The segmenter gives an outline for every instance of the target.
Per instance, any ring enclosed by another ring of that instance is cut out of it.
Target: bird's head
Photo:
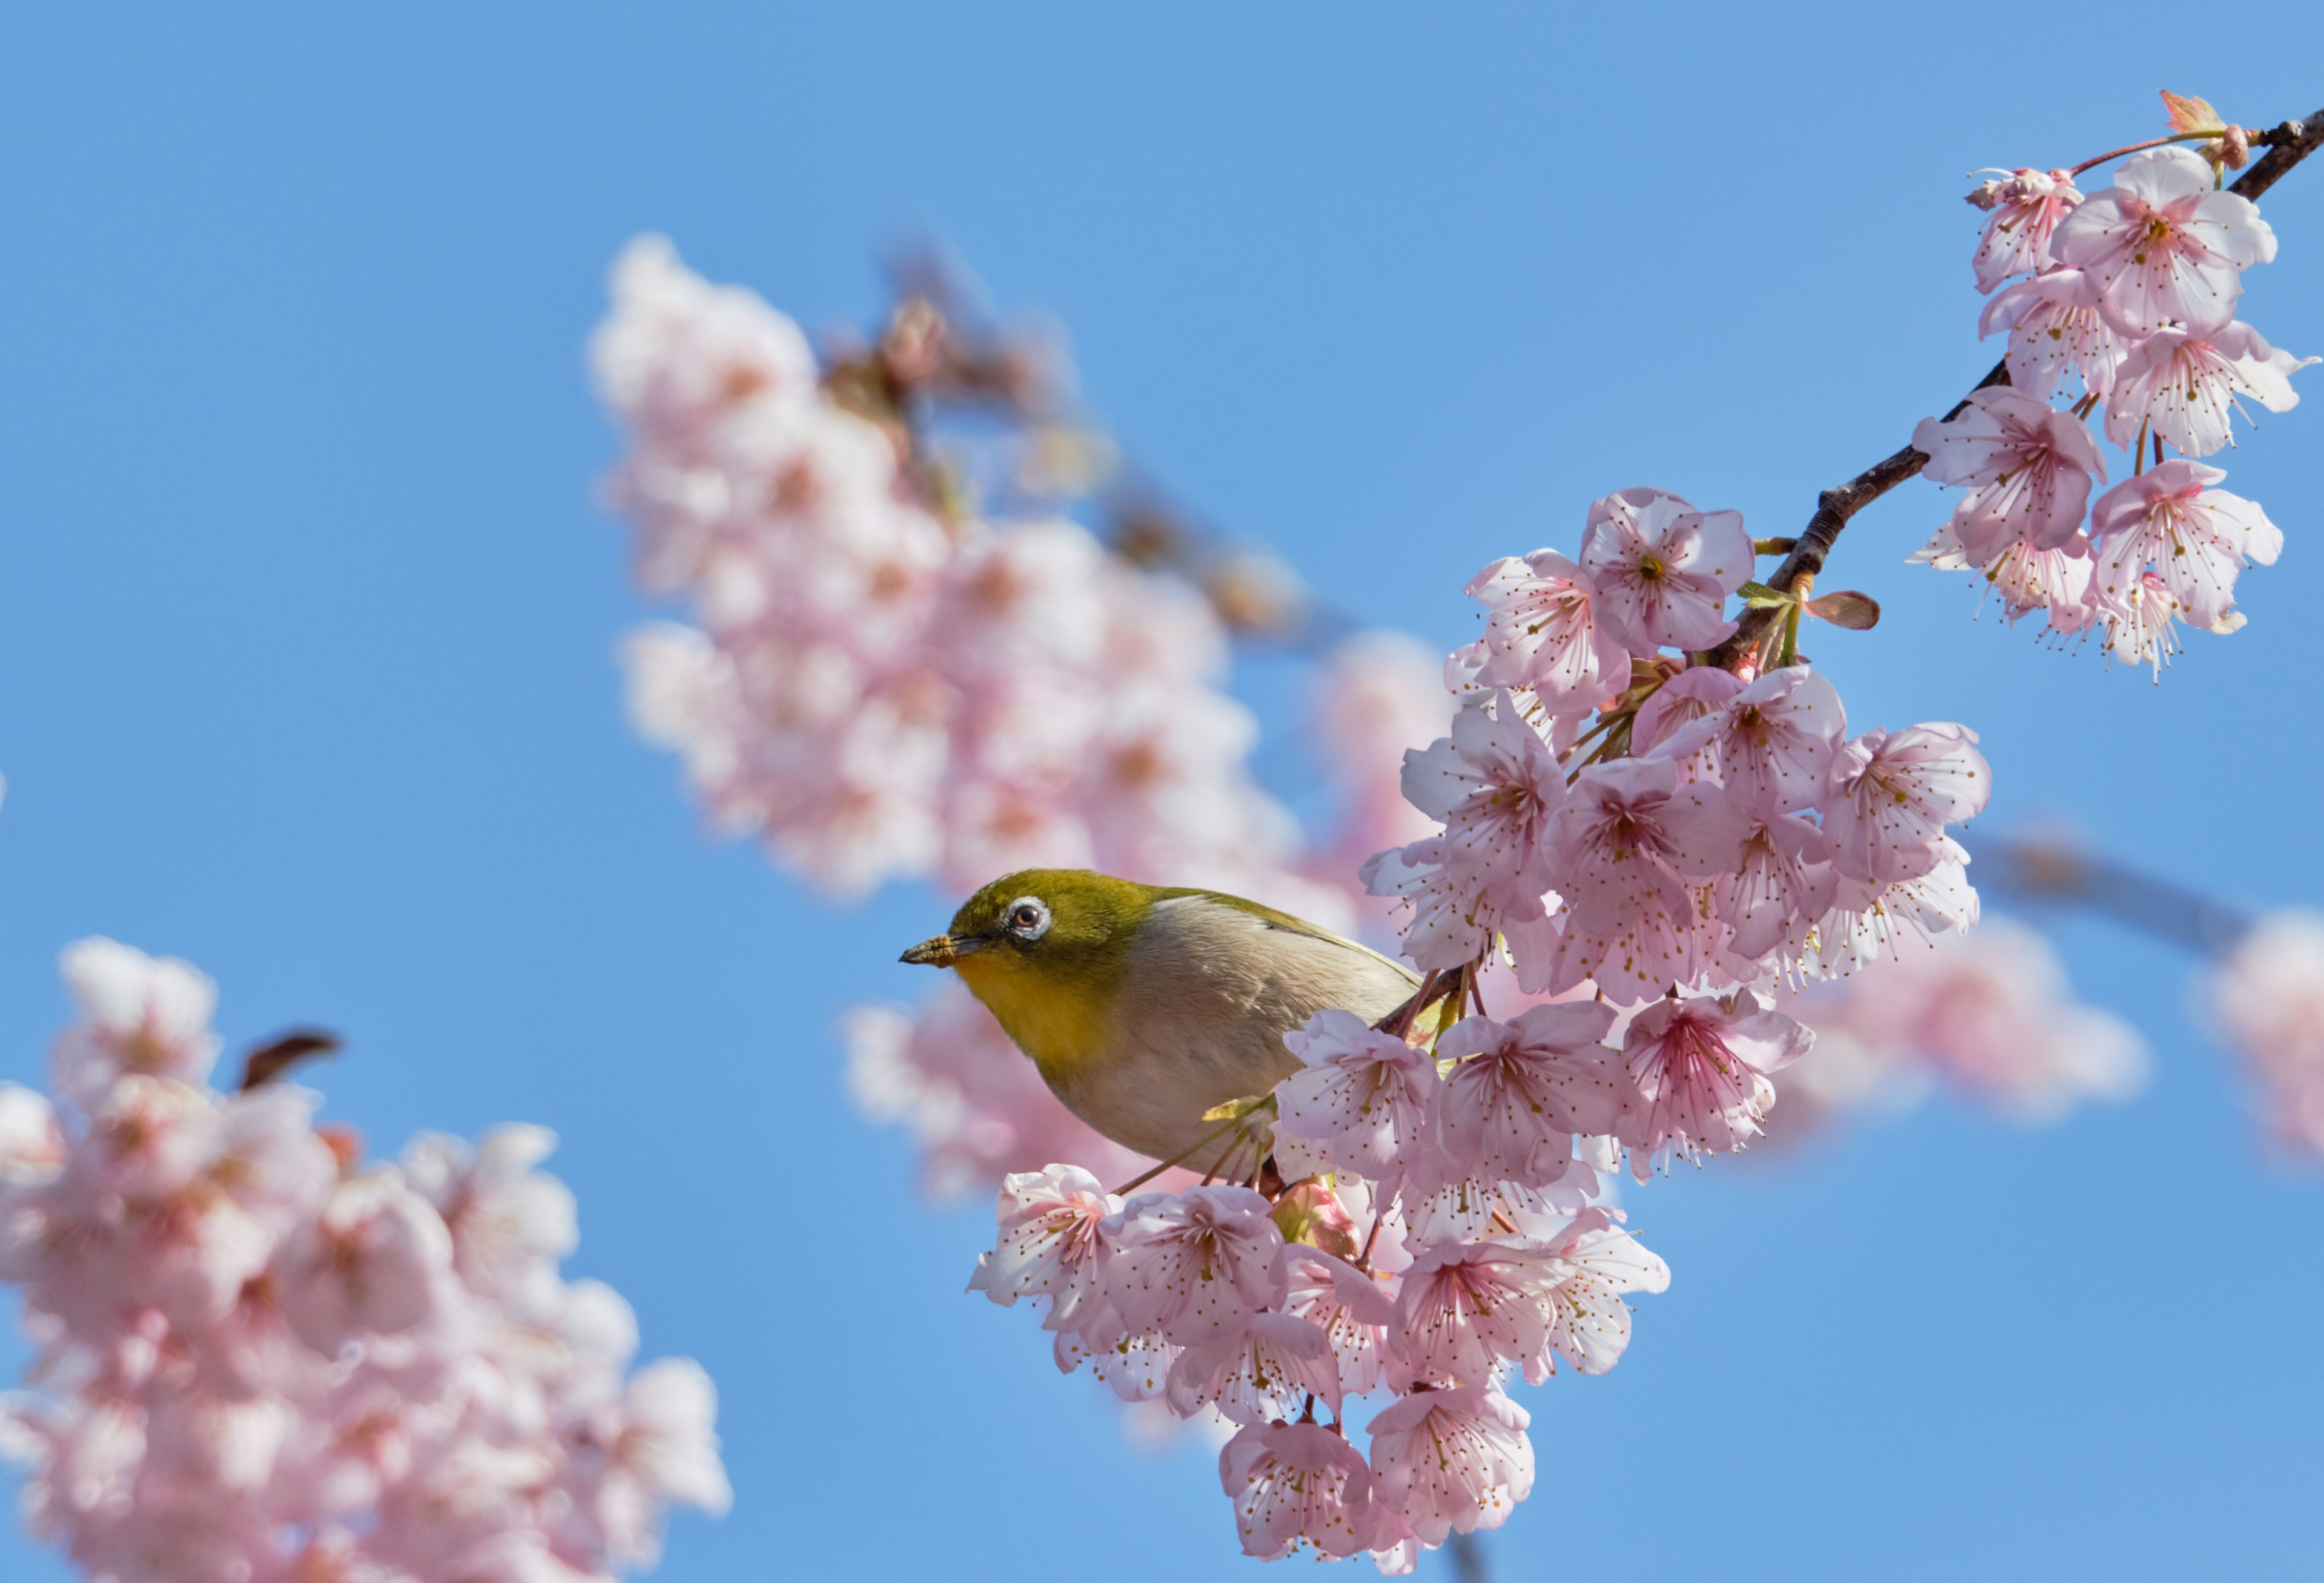
[[[1131,943],[1156,893],[1149,888],[1084,870],[1027,870],[1003,877],[983,887],[958,909],[947,932],[903,952],[903,962],[954,968],[1019,1045],[1045,1064],[1086,1045],[1120,990]]]

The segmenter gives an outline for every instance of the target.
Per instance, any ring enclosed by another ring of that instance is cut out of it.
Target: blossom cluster
[[[988,520],[917,447],[910,426],[868,414],[819,363],[798,326],[748,291],[712,284],[682,266],[668,242],[649,236],[630,245],[613,270],[613,311],[593,343],[598,382],[632,442],[609,490],[636,528],[636,574],[650,591],[687,600],[691,621],[651,624],[626,645],[633,713],[645,734],[678,750],[715,822],[762,836],[781,861],[835,892],[860,893],[889,879],[932,876],[962,891],[1017,867],[1071,866],[1276,895],[1325,916],[1346,909],[1292,870],[1296,825],[1243,768],[1257,728],[1250,712],[1221,691],[1228,633],[1211,601],[1190,582],[1112,556],[1086,528],[1059,513]]]
[[[2294,1154],[2324,1157],[2324,916],[2302,907],[2264,915],[2227,948],[2207,978],[2204,1009],[2234,1045],[2260,1092],[2260,1109],[2275,1143]]]
[[[1447,679],[1462,697],[1448,734],[1405,755],[1400,787],[1432,831],[1364,864],[1369,888],[1410,904],[1403,947],[1426,977],[1405,1008],[1376,1026],[1330,1009],[1286,1037],[1301,1067],[1239,1122],[1272,1127],[1247,1182],[1119,1199],[1069,1164],[1010,1176],[1001,1196],[1001,1238],[973,1282],[999,1302],[1044,1298],[1062,1367],[1087,1365],[1128,1398],[1159,1398],[1183,1416],[1214,1409],[1240,1427],[1222,1454],[1222,1476],[1250,1554],[1370,1552],[1392,1572],[1452,1532],[1498,1525],[1531,1489],[1533,1456],[1508,1382],[1611,1367],[1628,1339],[1626,1292],[1660,1289],[1668,1275],[1602,1204],[1604,1173],[1740,1148],[1763,1132],[1777,1072],[1809,1050],[1813,1034],[1771,1001],[1779,982],[1851,971],[1910,937],[1966,928],[1977,912],[1963,851],[1944,832],[1985,806],[1990,773],[1966,728],[1939,722],[1849,736],[1838,693],[1804,663],[1712,665],[1710,651],[1737,631],[1727,602],[1748,587],[1757,550],[1734,511],[1704,511],[1666,492],[1633,488],[1591,506],[1578,559],[1548,549],[1489,566],[1471,586],[1487,607],[1486,636],[1451,658]],[[1488,1016],[1482,975],[1501,963],[1533,1005]],[[1379,1388],[1397,1398],[1368,1419],[1369,1456],[1356,1450],[1344,1402]]]
[[[29,1385],[0,1411],[0,1450],[30,1468],[23,1505],[32,1528],[90,1576],[129,1583],[585,1583],[654,1563],[662,1513],[673,1503],[720,1513],[728,1505],[710,1379],[691,1359],[661,1360],[631,1372],[637,1321],[612,1288],[558,1273],[577,1239],[572,1194],[537,1168],[555,1139],[534,1126],[497,1128],[479,1144],[423,1135],[394,1164],[367,1160],[352,1132],[315,1123],[316,1096],[279,1081],[212,1090],[214,985],[188,964],[95,938],[68,949],[63,965],[80,1017],[55,1044],[52,1099],[15,1084],[0,1085],[0,1278],[20,1285],[37,1355]]]
[[[1411,903],[1404,949],[1423,971],[1470,974],[1505,950],[1520,989],[1549,996],[1590,991],[1625,1008],[1669,996],[1757,995],[1780,979],[1843,974],[1907,939],[1968,928],[1978,913],[1964,850],[1944,832],[1984,809],[1991,776],[1970,730],[1943,722],[1849,735],[1845,709],[1831,682],[1806,663],[1718,665],[1710,651],[1738,630],[1726,603],[1749,583],[1757,550],[1736,511],[1702,511],[1677,495],[1638,487],[1591,504],[1578,559],[1550,549],[1493,562],[1469,586],[1485,607],[1485,635],[1451,657],[1448,676],[1464,693],[1451,734],[1406,757],[1405,794],[1438,824],[1437,833],[1377,855],[1364,870],[1371,889]],[[1739,1112],[1705,1133],[1656,1129],[1640,1151],[1714,1146],[1757,1118]]]
[[[1797,1138],[1836,1113],[1909,1103],[1935,1084],[2021,1122],[2057,1120],[2081,1103],[2127,1100],[2144,1087],[2152,1059],[2142,1036],[2121,1017],[2073,999],[2058,951],[2041,932],[2006,916],[1987,916],[1971,934],[1937,936],[1935,949],[1880,960],[1850,977],[1778,990],[1778,1004],[1816,1030],[1815,1048],[1786,1072],[1779,1142]]]
[[[2220,488],[2226,471],[2198,460],[2232,444],[2231,421],[2246,400],[2279,413],[2298,401],[2289,376],[2310,362],[2273,347],[2236,313],[2246,269],[2274,258],[2276,239],[2251,200],[2218,188],[2219,167],[2203,153],[2178,146],[2153,148],[2125,161],[2110,187],[2084,197],[2070,170],[2020,169],[1982,184],[1969,200],[1991,213],[1973,261],[1978,290],[1993,294],[1979,321],[1980,336],[2006,332],[2006,382],[1981,389],[1945,419],[1924,419],[1912,438],[1932,480],[1965,490],[1948,520],[1913,558],[1946,569],[1979,569],[2013,621],[2038,609],[2060,637],[2092,632],[2115,658],[2159,668],[2178,649],[2180,623],[2225,635],[2245,624],[2234,597],[2240,570],[2276,560],[2282,537],[2257,503]],[[2090,423],[2123,455],[2109,489],[2109,470]]]
[[[1533,1008],[1508,1027],[1475,1017],[1454,1024],[1431,1051],[1330,1010],[1288,1038],[1305,1064],[1277,1090],[1274,1157],[1300,1179],[1120,1196],[1070,1164],[1008,1176],[1000,1193],[998,1241],[970,1283],[998,1303],[1038,1305],[1061,1370],[1088,1367],[1126,1401],[1157,1402],[1184,1419],[1215,1413],[1236,1427],[1219,1460],[1245,1551],[1269,1560],[1305,1548],[1329,1559],[1370,1552],[1384,1573],[1402,1574],[1451,1533],[1499,1526],[1530,1493],[1536,1471],[1526,1412],[1507,1394],[1517,1376],[1539,1385],[1559,1367],[1600,1374],[1618,1361],[1630,1336],[1626,1293],[1665,1289],[1668,1269],[1594,1199],[1604,1157],[1575,1158],[1571,1136],[1545,1146],[1549,1125],[1518,1098],[1526,1063],[1550,1049],[1588,1043],[1611,1013],[1590,1004]],[[1476,1045],[1441,1078],[1439,1056]]]

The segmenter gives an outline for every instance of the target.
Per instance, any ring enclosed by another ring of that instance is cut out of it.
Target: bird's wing
[[[1158,892],[1161,898],[1193,897],[1241,912],[1258,919],[1268,927],[1310,937],[1368,957],[1399,974],[1416,989],[1421,980],[1407,966],[1347,937],[1287,913],[1240,897],[1207,889],[1183,888]]]

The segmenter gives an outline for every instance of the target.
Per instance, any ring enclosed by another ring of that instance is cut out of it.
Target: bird
[[[900,962],[951,969],[992,1015],[1066,1109],[1113,1142],[1158,1161],[1206,1164],[1193,1157],[1222,1132],[1213,1109],[1267,1092],[1301,1065],[1282,1040],[1323,1008],[1340,1008],[1375,1023],[1411,999],[1421,981],[1403,965],[1338,934],[1262,904],[1211,889],[1150,886],[1085,870],[1028,869],[992,880],[961,905],[947,931],[903,952]]]

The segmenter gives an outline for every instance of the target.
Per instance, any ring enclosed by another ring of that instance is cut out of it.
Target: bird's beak
[[[949,934],[940,934],[913,946],[900,954],[899,960],[903,964],[931,965],[942,968],[954,966],[959,958],[982,948],[986,942],[975,936],[956,938]]]

